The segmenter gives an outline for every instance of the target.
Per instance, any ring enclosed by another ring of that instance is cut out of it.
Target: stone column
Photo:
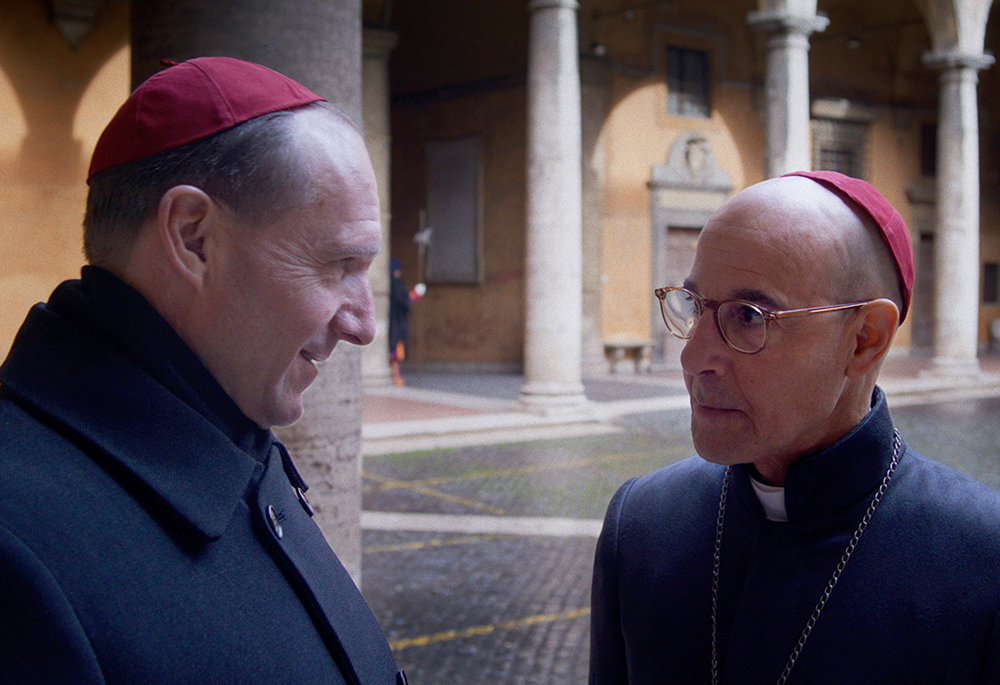
[[[527,90],[527,181],[525,298],[526,320],[522,401],[527,408],[543,412],[560,411],[586,402],[581,379],[582,287],[581,281],[582,261],[581,99],[575,0],[533,0],[527,4],[530,15]]]
[[[978,349],[979,289],[980,258],[979,253],[980,225],[979,136],[977,94],[978,71],[991,65],[995,58],[985,54],[928,53],[923,60],[927,66],[941,70],[940,80],[937,152],[937,225],[935,237],[934,373],[962,378],[979,376]]]
[[[604,354],[601,321],[603,203],[605,188],[605,149],[602,130],[607,117],[609,90],[609,69],[604,62],[593,59],[584,59],[581,63],[582,164],[582,304],[581,367],[583,376],[605,372],[607,368]]]
[[[361,0],[289,0],[279,3],[268,0],[221,0],[209,3],[198,0],[143,0],[132,2],[132,80],[136,84],[159,69],[162,57],[178,61],[202,55],[227,55],[263,64],[295,79],[345,110],[358,123],[361,119]],[[322,367],[320,375],[306,395],[305,413],[298,423],[279,432],[307,483],[319,526],[356,582],[360,582],[361,559],[360,510],[361,351],[357,346],[342,344]]]
[[[379,191],[382,237],[382,251],[372,264],[369,275],[374,297],[377,329],[374,342],[362,350],[362,376],[364,385],[388,385],[391,381],[388,343],[390,279],[389,275],[391,208],[391,134],[390,91],[388,69],[390,55],[399,40],[397,34],[391,31],[365,28],[363,32],[362,49],[362,116],[366,143],[370,153]]]
[[[293,78],[343,109],[357,122],[361,122],[361,0],[289,0],[278,3],[271,0],[217,0],[211,3],[200,0],[134,0],[132,4],[132,77],[136,84],[160,69],[160,59],[181,60],[204,55],[226,55],[241,58],[267,66]]]
[[[809,88],[808,55],[810,33],[824,30],[829,22],[828,18],[816,15],[816,0],[797,1],[787,0],[762,11],[751,12],[747,20],[750,27],[767,34],[765,141],[765,177],[772,178],[793,171],[810,169]]]

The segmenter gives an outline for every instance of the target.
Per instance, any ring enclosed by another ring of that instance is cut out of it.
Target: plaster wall
[[[5,251],[0,266],[0,354],[5,355],[30,306],[45,299],[60,281],[78,276],[83,263],[81,222],[86,202],[86,167],[99,134],[129,92],[128,3],[108,1],[92,30],[74,48],[48,19],[43,3],[32,0],[11,0],[5,3],[5,20],[0,26],[0,243]]]
[[[762,151],[763,143],[760,115],[754,107],[751,89],[735,84],[721,86],[715,90],[712,118],[671,117],[666,115],[665,107],[667,91],[662,79],[644,79],[640,82],[624,76],[613,78],[614,105],[605,124],[606,160],[602,278],[602,334],[605,339],[624,337],[651,338],[653,322],[651,315],[652,289],[663,284],[651,282],[651,252],[652,230],[666,230],[651,225],[650,192],[648,184],[653,166],[665,164],[671,146],[680,135],[693,131],[704,133],[719,167],[729,173],[734,188],[738,189],[763,179]]]
[[[890,108],[884,108],[878,121],[871,124],[868,135],[868,146],[865,162],[866,177],[899,212],[910,231],[912,243],[916,251],[916,242],[914,209],[907,197],[907,188],[921,181],[920,156],[920,122],[908,116],[895,115]],[[898,348],[910,347],[913,337],[913,317],[908,317],[897,333],[893,345]]]
[[[983,194],[980,199],[981,209],[980,259],[982,263],[990,262],[995,263],[1000,263],[1000,226],[997,221],[1000,217],[1000,199],[994,194],[989,195]],[[1000,304],[982,304],[980,309],[979,328],[979,341],[982,346],[990,342],[990,326],[992,321],[1000,318]],[[977,275],[969,272],[968,277],[980,277],[980,292],[982,292],[982,268]]]
[[[419,229],[419,212],[426,207],[425,149],[427,142],[477,136],[482,140],[481,235],[482,282],[477,284],[442,284],[429,282],[426,296],[412,307],[410,318],[410,363],[438,363],[479,364],[494,368],[519,369],[523,356],[524,332],[524,284],[525,158],[526,104],[524,87],[516,87],[424,104],[395,107],[392,116],[393,183],[392,254],[402,260],[404,280],[411,286],[419,277],[419,256],[413,237]]]

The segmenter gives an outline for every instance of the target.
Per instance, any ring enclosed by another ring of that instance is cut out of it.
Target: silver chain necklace
[[[892,460],[881,483],[868,508],[819,599],[796,645],[790,655],[783,672],[777,681],[778,685],[784,685],[830,596],[889,486],[897,465],[901,440],[898,430],[894,430],[894,446]],[[717,685],[718,679],[717,644],[717,614],[721,548],[724,525],[726,503],[732,470],[731,466],[726,468],[719,504],[713,563],[711,622],[711,684]]]

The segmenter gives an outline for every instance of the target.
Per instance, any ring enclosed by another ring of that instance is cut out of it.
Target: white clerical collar
[[[764,510],[766,518],[773,521],[787,522],[788,520],[785,504],[785,488],[781,486],[774,486],[763,483],[751,477],[751,483],[758,498]]]

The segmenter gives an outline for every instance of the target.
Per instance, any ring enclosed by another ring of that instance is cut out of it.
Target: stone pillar
[[[772,178],[793,171],[810,169],[809,88],[808,55],[810,33],[824,30],[829,22],[828,18],[816,15],[816,0],[796,1],[774,2],[767,10],[751,12],[747,20],[751,28],[767,33],[765,141],[765,177]]]
[[[287,0],[278,4],[270,0],[221,0],[209,3],[198,0],[144,0],[132,2],[132,81],[136,84],[159,69],[162,58],[178,61],[202,55],[227,55],[263,64],[295,79],[345,110],[357,123],[361,121],[361,0]],[[360,582],[361,543],[360,539],[361,353],[357,346],[342,344],[322,367],[320,375],[306,395],[305,413],[298,423],[279,432],[307,483],[319,526],[356,582]]]
[[[607,117],[609,90],[609,69],[603,61],[585,58],[581,63],[582,181],[582,304],[581,367],[584,376],[606,372],[601,325],[602,257],[603,207],[605,188],[605,151],[602,130]]]
[[[343,109],[357,122],[361,122],[361,0],[290,0],[278,3],[268,0],[217,0],[211,3],[200,0],[134,0],[132,4],[132,74],[135,85],[160,69],[160,59],[181,60],[204,55],[226,55],[241,58],[267,66],[293,78]]]
[[[980,257],[979,252],[980,225],[979,136],[977,94],[978,71],[991,65],[994,60],[992,56],[982,54],[928,53],[923,60],[927,66],[941,70],[940,80],[937,155],[937,226],[935,239],[934,373],[962,378],[979,376],[978,349],[979,290]]]
[[[365,137],[378,185],[382,235],[382,251],[372,264],[369,275],[374,297],[376,320],[376,335],[372,344],[362,349],[362,375],[364,384],[373,386],[388,385],[391,381],[388,335],[390,300],[390,275],[389,271],[391,210],[391,134],[390,91],[388,69],[390,55],[398,41],[398,35],[390,31],[365,28],[363,32],[362,49],[362,115]]]
[[[532,0],[528,4],[530,15],[527,90],[527,136],[526,287],[526,320],[522,401],[527,408],[543,412],[558,411],[586,403],[581,380],[582,258],[581,99],[575,0]]]

